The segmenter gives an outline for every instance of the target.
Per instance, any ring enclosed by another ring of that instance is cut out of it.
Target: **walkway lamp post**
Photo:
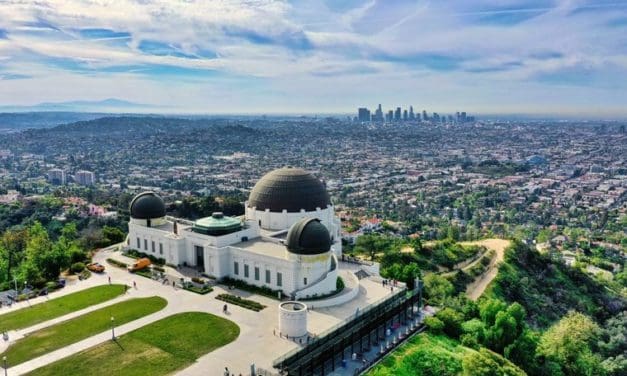
[[[116,340],[114,328],[115,328],[114,325],[114,318],[112,315],[110,319],[111,321],[111,326],[112,336],[112,340],[114,341]]]
[[[8,367],[7,362],[7,356],[3,356],[3,361],[4,375],[7,376],[8,376],[8,370],[7,372]]]

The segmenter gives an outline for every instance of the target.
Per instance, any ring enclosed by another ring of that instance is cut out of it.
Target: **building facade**
[[[324,295],[334,292],[336,288],[338,259],[341,254],[340,221],[336,216],[324,184],[310,174],[298,168],[282,168],[269,173],[257,182],[246,203],[245,215],[237,218],[224,216],[220,212],[193,222],[184,219],[167,217],[163,200],[153,192],[144,192],[135,197],[131,203],[131,218],[129,225],[128,247],[165,259],[168,264],[194,267],[215,278],[230,277],[254,285],[267,287],[297,299]]]

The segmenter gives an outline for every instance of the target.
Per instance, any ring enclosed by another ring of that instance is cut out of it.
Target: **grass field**
[[[7,357],[11,365],[16,365],[103,332],[111,329],[110,317],[114,317],[116,327],[160,310],[167,306],[167,301],[159,297],[151,297],[132,299],[117,303],[40,330],[34,332],[10,345],[6,352],[0,355]]]
[[[10,313],[0,315],[0,331],[5,331],[26,328],[42,322],[62,316],[114,298],[125,293],[125,285],[114,284],[94,287],[70,294],[41,303],[36,304],[31,307],[23,308]]]
[[[121,336],[116,342],[108,341],[92,348],[33,371],[29,375],[39,376],[78,375],[106,376],[113,375],[120,376],[167,375],[190,365],[199,357],[233,341],[239,334],[239,327],[233,322],[207,313],[187,312],[168,317]],[[221,374],[221,370],[215,370],[215,374]]]

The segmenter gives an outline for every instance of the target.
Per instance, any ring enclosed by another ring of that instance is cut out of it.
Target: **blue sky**
[[[380,102],[386,108],[411,105],[420,110],[447,112],[558,114],[592,117],[627,117],[627,0],[506,0],[454,0],[450,1],[370,0],[282,1],[256,0],[3,0],[0,4],[0,105],[29,105],[39,103],[113,98],[159,106],[164,112],[223,113],[345,113],[363,105],[373,108]]]

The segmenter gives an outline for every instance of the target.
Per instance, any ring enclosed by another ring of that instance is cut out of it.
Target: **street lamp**
[[[3,356],[3,361],[4,375],[7,376],[8,374],[7,368],[8,370],[7,361],[7,356]]]
[[[112,340],[114,341],[116,340],[114,328],[114,318],[115,317],[111,316],[111,326],[112,336]]]

